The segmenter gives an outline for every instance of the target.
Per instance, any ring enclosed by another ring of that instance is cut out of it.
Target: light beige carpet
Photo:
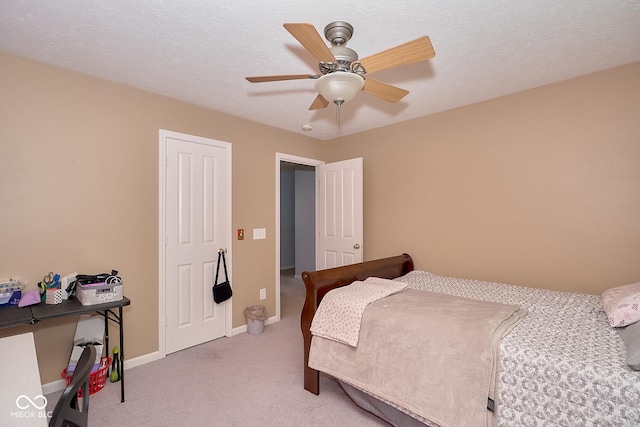
[[[230,338],[223,338],[172,354],[161,360],[126,370],[126,402],[120,404],[119,383],[108,383],[104,389],[90,397],[89,421],[91,426],[256,426],[388,426],[383,421],[356,406],[332,378],[321,374],[320,395],[316,396],[303,389],[303,350],[299,319],[304,297],[304,286],[301,280],[293,278],[290,273],[281,279],[281,322],[266,326],[262,335],[241,334]],[[47,395],[52,410],[61,392]]]

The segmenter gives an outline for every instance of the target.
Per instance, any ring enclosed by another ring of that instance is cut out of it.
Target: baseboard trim
[[[149,353],[145,355],[134,358],[127,360],[125,360],[124,365],[125,370],[129,369],[149,363],[162,359],[164,356],[161,355],[159,351],[154,351],[156,352]]]
[[[155,361],[162,359],[162,357],[158,351],[156,351],[145,355],[130,359],[124,361],[124,369],[126,370],[149,363]],[[66,387],[66,382],[63,378],[55,381],[47,383],[42,385],[43,394],[45,395],[56,392],[62,390]]]
[[[47,383],[42,385],[42,390],[44,395],[46,395],[62,390],[66,387],[66,382],[64,379],[60,379],[52,382]]]
[[[238,335],[242,333],[246,333],[248,329],[246,324],[236,328],[233,328],[232,332],[232,336],[234,336]],[[265,321],[265,326],[268,325],[275,323],[278,321],[276,317],[277,316],[272,316]]]

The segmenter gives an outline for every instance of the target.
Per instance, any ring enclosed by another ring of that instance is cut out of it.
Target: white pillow
[[[632,284],[625,285],[609,289],[605,291],[601,294],[601,299],[611,327],[621,327],[629,325],[640,320],[640,282]]]

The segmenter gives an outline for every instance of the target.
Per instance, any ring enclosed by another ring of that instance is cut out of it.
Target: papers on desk
[[[93,344],[96,348],[96,359],[92,372],[98,371],[100,365],[101,357],[103,352],[104,334],[104,321],[101,316],[81,315],[78,320],[75,333],[73,346],[67,370],[67,373],[70,377],[74,371],[86,344]]]

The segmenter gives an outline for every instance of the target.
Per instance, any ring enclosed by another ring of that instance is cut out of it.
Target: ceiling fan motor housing
[[[324,30],[325,37],[332,45],[330,49],[335,59],[335,63],[320,63],[319,67],[321,74],[327,74],[336,71],[351,71],[351,64],[358,60],[358,54],[352,49],[346,47],[346,43],[349,41],[353,34],[353,27],[349,24],[343,21],[336,21],[327,25]]]
[[[353,50],[344,46],[333,46],[328,49],[330,49],[336,61],[335,63],[325,63],[321,62],[319,66],[321,73],[324,74],[335,71],[350,71],[351,65],[354,62],[358,60],[358,54]]]
[[[341,21],[335,21],[325,26],[324,32],[325,36],[330,43],[334,46],[341,46],[346,44],[348,40],[352,37],[354,29],[351,25],[345,22]]]

